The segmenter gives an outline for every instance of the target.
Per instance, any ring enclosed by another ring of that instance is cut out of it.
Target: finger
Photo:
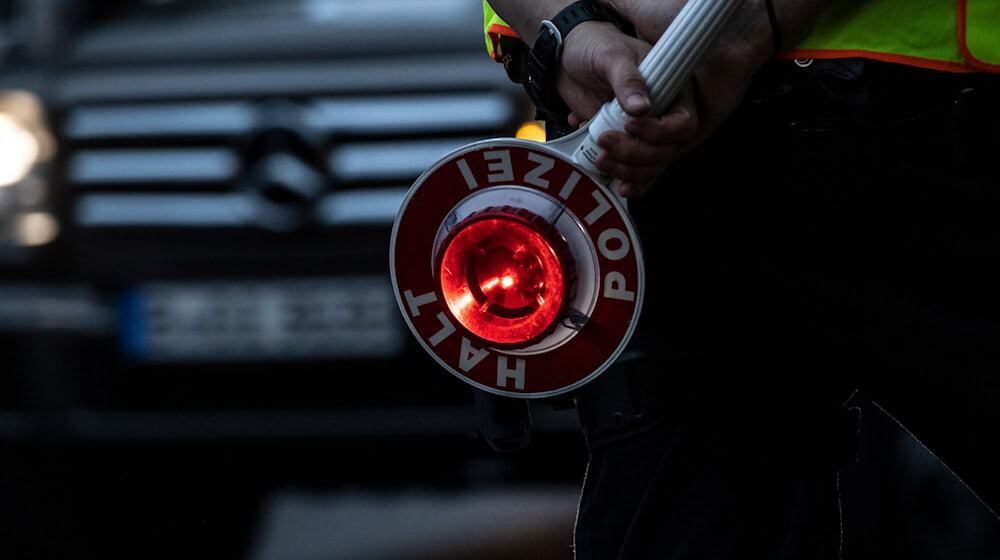
[[[624,129],[630,134],[652,144],[663,144],[688,141],[694,139],[699,133],[699,123],[696,102],[693,89],[688,86],[667,113],[657,118],[651,117],[629,118]]]
[[[652,188],[656,181],[646,181],[644,182],[622,182],[619,187],[619,192],[622,197],[629,198],[635,198],[645,195]]]
[[[650,107],[650,101],[645,82],[638,69],[638,62],[636,52],[630,46],[620,49],[616,49],[607,56],[595,61],[599,71],[607,77],[608,82],[620,104],[627,114],[634,116],[640,116],[646,114]]]
[[[612,131],[604,134],[598,139],[598,145],[605,150],[613,159],[629,165],[664,165],[675,159],[678,149],[678,145],[669,143],[655,145],[621,132]]]
[[[639,183],[654,180],[663,168],[663,165],[627,165],[617,160],[605,153],[597,158],[596,164],[598,168],[603,174],[621,179],[625,182],[634,182]]]
[[[572,112],[567,116],[567,121],[569,125],[575,128],[584,128],[590,123],[590,119],[587,119],[581,116],[574,112]]]
[[[600,92],[593,90],[590,86],[582,84],[578,81],[561,74],[557,90],[560,95],[572,112],[582,119],[590,119],[610,97],[610,92],[603,96]]]
[[[589,119],[593,117],[603,104],[600,100],[586,96],[565,96],[563,97],[572,114],[576,116],[581,122]]]
[[[650,144],[659,145],[691,141],[697,137],[699,131],[697,116],[684,112],[673,112],[657,118],[647,117],[630,119],[626,122],[625,131],[632,136]]]

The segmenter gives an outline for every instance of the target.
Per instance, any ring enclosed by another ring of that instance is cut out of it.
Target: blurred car
[[[274,484],[405,483],[432,480],[458,484],[486,447],[473,438],[478,422],[470,390],[436,368],[404,330],[386,273],[390,224],[411,182],[434,160],[473,139],[514,134],[531,116],[522,96],[485,57],[479,26],[481,6],[472,0],[118,1],[0,1],[0,365],[0,437],[6,456],[0,549],[60,556],[81,546],[111,554],[164,537],[158,550],[167,556],[184,542],[219,543],[221,558],[242,545],[259,496]],[[541,413],[541,433],[571,434],[572,421]],[[529,461],[559,477],[565,463]],[[166,538],[191,533],[192,540]]]

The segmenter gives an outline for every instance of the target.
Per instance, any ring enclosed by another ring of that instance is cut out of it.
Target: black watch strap
[[[616,13],[595,0],[579,0],[566,7],[550,20],[543,21],[535,42],[527,57],[526,77],[524,86],[529,96],[538,108],[540,117],[547,121],[563,121],[570,111],[557,92],[556,85],[559,70],[563,39],[577,26],[588,21],[602,21],[614,23],[624,32],[634,36],[634,28]]]

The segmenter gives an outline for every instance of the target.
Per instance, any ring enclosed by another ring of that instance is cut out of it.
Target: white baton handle
[[[737,0],[689,0],[640,65],[639,70],[648,87],[651,103],[650,114],[662,115],[673,102],[687,82],[698,63],[741,1]],[[574,162],[595,175],[602,176],[596,166],[596,160],[605,151],[597,145],[597,139],[607,131],[623,131],[627,116],[616,99],[604,105],[588,126],[588,133],[573,155]]]

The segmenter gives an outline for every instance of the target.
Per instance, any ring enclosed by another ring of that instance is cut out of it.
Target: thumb
[[[621,55],[610,57],[607,70],[607,77],[615,95],[625,112],[632,116],[642,116],[649,111],[651,104],[646,84],[639,71],[636,61],[636,57],[627,55],[632,51],[624,51]]]

